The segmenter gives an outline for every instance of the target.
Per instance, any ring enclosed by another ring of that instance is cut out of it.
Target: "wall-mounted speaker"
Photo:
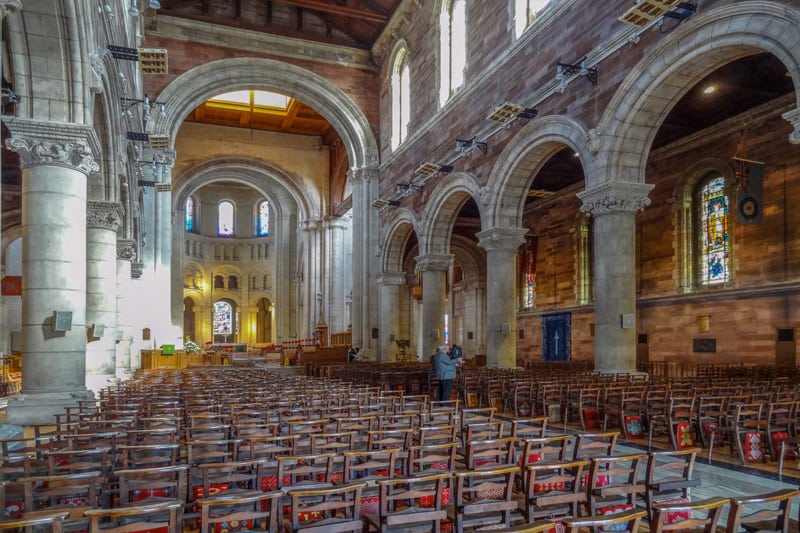
[[[52,318],[52,330],[58,332],[70,331],[72,324],[72,311],[54,311]]]

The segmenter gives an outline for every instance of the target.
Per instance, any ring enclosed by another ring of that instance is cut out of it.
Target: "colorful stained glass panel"
[[[725,190],[725,181],[723,177],[719,176],[710,180],[700,191],[701,208],[700,215],[702,231],[701,235],[700,282],[704,285],[723,283],[729,280],[729,246],[730,242],[729,229],[729,198]]]

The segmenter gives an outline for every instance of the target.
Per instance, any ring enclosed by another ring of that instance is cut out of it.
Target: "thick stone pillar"
[[[446,277],[452,261],[452,255],[427,254],[415,258],[417,269],[422,272],[423,297],[422,302],[422,317],[421,322],[423,342],[423,360],[434,354],[437,346],[444,341],[444,316],[446,312]]]
[[[352,237],[350,217],[330,217],[325,220],[326,250],[326,282],[323,289],[326,295],[327,306],[324,310],[324,317],[331,333],[340,333],[346,331],[350,324],[345,302],[352,275]]]
[[[635,213],[650,203],[647,194],[653,185],[638,183],[605,183],[593,189],[581,192],[577,196],[584,202],[580,210],[594,217],[594,276],[595,330],[595,371],[607,373],[636,372],[636,351],[635,232]]]
[[[49,123],[16,119],[7,123],[13,137],[7,141],[8,146],[19,153],[22,167],[22,228],[23,246],[22,261],[23,275],[22,308],[23,395],[9,400],[6,418],[7,423],[24,425],[53,423],[53,415],[81,399],[92,398],[92,393],[85,388],[86,321],[86,227],[87,175],[100,170],[94,156],[99,153],[99,144],[92,128],[74,124]],[[57,310],[62,320],[54,324],[54,315]]]
[[[394,341],[400,337],[401,332],[399,323],[400,293],[400,287],[406,283],[406,274],[402,272],[384,272],[378,281],[380,292],[380,322],[379,329],[380,335],[378,350],[378,361],[397,361],[398,346]]]
[[[121,203],[90,201],[87,208],[87,249],[86,322],[88,327],[86,353],[86,385],[92,390],[97,391],[106,386],[115,378],[116,371],[115,356],[117,294],[117,231],[121,223],[124,212]]]
[[[135,332],[134,328],[135,320],[131,313],[132,308],[131,301],[133,293],[132,274],[132,262],[136,255],[136,244],[134,240],[120,239],[117,242],[116,260],[117,278],[117,287],[116,294],[117,298],[116,315],[117,330],[116,335],[117,340],[115,358],[115,373],[118,379],[126,379],[132,376],[131,356]]]
[[[524,242],[528,228],[510,228],[496,227],[477,233],[479,240],[478,245],[487,251],[487,266],[486,303],[487,311],[486,315],[487,365],[507,368],[516,367],[516,310],[517,304],[516,291],[517,287],[516,258],[517,251]]]
[[[352,345],[361,347],[361,356],[367,359],[374,358],[376,341],[371,338],[372,328],[378,328],[378,296],[376,280],[377,276],[377,259],[375,251],[378,247],[378,234],[379,222],[377,211],[371,207],[371,201],[377,197],[379,171],[376,167],[350,169],[349,175],[352,185],[353,213],[353,232],[352,307],[351,311],[352,325]]]

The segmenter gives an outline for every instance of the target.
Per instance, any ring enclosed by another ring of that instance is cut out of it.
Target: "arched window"
[[[587,215],[581,214],[578,218],[575,229],[576,237],[575,245],[576,247],[576,300],[579,305],[585,305],[591,303],[593,299],[592,282],[593,263],[592,252],[593,248],[592,221]]]
[[[232,334],[232,306],[228,303],[223,301],[219,301],[214,304],[214,314],[213,331],[214,335],[228,335]]]
[[[391,148],[394,150],[406,139],[407,135],[410,116],[410,84],[409,75],[408,54],[406,48],[401,48],[396,54],[393,64],[391,80],[392,114],[392,131]]]
[[[519,267],[520,293],[522,297],[521,305],[521,309],[526,310],[531,310],[535,308],[536,286],[536,266],[538,238],[534,236],[528,236],[525,243],[520,250],[518,255],[519,263]]]
[[[269,203],[267,200],[263,200],[258,204],[256,226],[256,236],[269,236],[269,224],[270,212]]]
[[[524,32],[528,28],[535,22],[538,14],[549,4],[551,0],[515,0],[514,25],[515,23],[515,38],[519,38]]]
[[[228,201],[223,201],[218,204],[218,235],[224,237],[229,237],[234,235],[234,206],[232,202]]]
[[[185,209],[185,232],[192,232],[194,229],[194,202],[193,198],[189,197],[186,202]]]
[[[698,250],[697,256],[698,266],[698,284],[703,287],[727,282],[730,278],[730,231],[729,198],[726,187],[726,179],[721,175],[714,173],[699,183],[694,198],[697,209],[696,214],[698,222],[696,226],[698,230],[696,235]]]
[[[466,51],[467,47],[466,32],[466,0],[444,0],[440,19],[440,105],[444,105],[454,93],[464,83],[464,72],[466,68]]]

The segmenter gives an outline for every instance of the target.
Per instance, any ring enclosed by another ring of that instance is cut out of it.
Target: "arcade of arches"
[[[234,342],[256,348],[347,330],[364,358],[394,362],[401,354],[425,360],[441,342],[459,343],[467,357],[482,356],[490,366],[513,367],[543,360],[589,360],[599,372],[630,372],[656,361],[795,365],[800,303],[800,214],[790,201],[800,194],[800,1],[702,0],[702,8],[685,20],[631,25],[619,21],[625,7],[572,0],[529,3],[508,0],[468,3],[459,16],[452,0],[362,1],[350,14],[382,20],[379,35],[319,2],[316,11],[274,1],[274,17],[264,24],[261,0],[242,0],[238,14],[223,0],[200,3],[165,0],[133,17],[127,2],[0,0],[3,39],[2,312],[0,351],[23,356],[22,394],[9,399],[8,422],[50,421],[52,413],[139,368],[141,351],[172,344]],[[119,47],[167,52],[166,70],[118,54]]]

